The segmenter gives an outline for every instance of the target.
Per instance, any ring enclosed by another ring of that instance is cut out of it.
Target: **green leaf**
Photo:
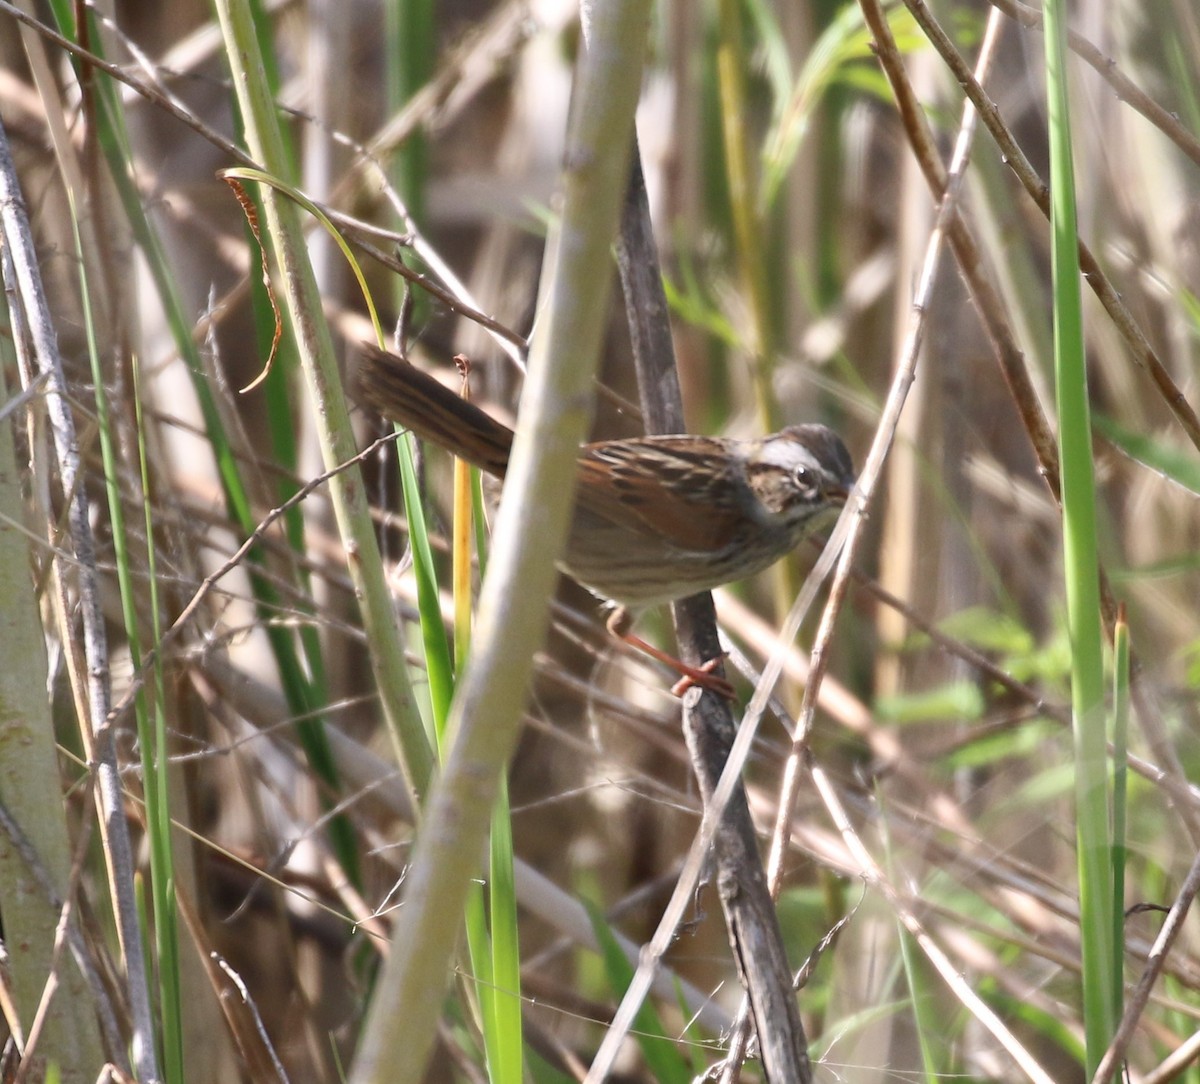
[[[1035,642],[1031,633],[1015,619],[1007,615],[982,606],[968,607],[938,622],[939,631],[960,640],[981,651],[990,652],[1006,656],[1017,656],[1026,655],[1035,649]]]
[[[1188,451],[1126,428],[1109,417],[1097,415],[1093,420],[1094,427],[1108,440],[1132,459],[1161,474],[1195,494],[1200,496],[1200,463],[1194,451]]]
[[[1063,732],[1061,727],[1047,720],[1038,719],[1025,724],[1000,731],[991,730],[946,756],[940,763],[950,769],[981,767],[993,767],[1006,761],[1035,755]]]
[[[882,698],[876,704],[876,712],[882,718],[893,723],[908,724],[940,719],[975,720],[981,718],[984,708],[983,694],[975,683],[959,680],[922,692],[900,694]]]
[[[779,82],[781,68],[777,65],[769,67],[779,103],[771,129],[764,143],[761,207],[771,206],[807,132],[813,112],[827,90],[838,82],[850,83],[856,78],[859,67],[867,71],[864,61],[870,61],[870,71],[874,77],[868,85],[872,93],[890,94],[878,75],[871,44],[872,40],[857,4],[847,4],[816,41],[793,86],[783,88]],[[888,20],[901,52],[910,52],[924,45],[910,14],[904,8],[896,8]],[[769,47],[771,39],[764,31],[765,21],[759,20],[759,30]],[[758,12],[752,5],[752,15]]]

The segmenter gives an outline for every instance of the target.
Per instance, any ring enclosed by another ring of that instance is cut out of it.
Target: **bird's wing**
[[[665,436],[601,442],[586,446],[579,460],[580,507],[611,522],[656,535],[675,550],[698,552],[721,550],[738,542],[743,517],[731,514],[746,497],[738,488],[740,481],[727,462],[728,456],[720,442],[708,438]],[[653,460],[653,470],[647,467],[648,458]],[[716,469],[711,469],[715,459],[720,459]]]

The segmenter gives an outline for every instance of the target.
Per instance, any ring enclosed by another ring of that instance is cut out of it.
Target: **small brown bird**
[[[576,507],[563,565],[572,578],[616,607],[608,627],[641,647],[650,646],[627,634],[629,612],[672,601],[757,573],[785,555],[845,501],[855,480],[851,458],[841,438],[822,424],[795,425],[763,438],[743,440],[686,435],[657,436],[601,441],[584,445],[579,454]],[[511,430],[398,356],[366,345],[359,380],[360,397],[382,415],[498,478],[505,477],[514,434]],[[651,648],[650,652],[696,682],[728,692],[728,684]]]

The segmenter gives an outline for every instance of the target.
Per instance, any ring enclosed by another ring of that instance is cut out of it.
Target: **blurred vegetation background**
[[[47,436],[51,378],[38,378],[26,347],[39,322],[10,285],[0,338],[2,630],[0,909],[4,930],[5,1079],[95,1080],[104,1062],[138,1074],[141,1011],[167,1079],[335,1082],[350,1073],[413,835],[411,808],[379,707],[368,642],[324,481],[314,411],[286,321],[271,363],[277,320],[244,207],[217,174],[243,144],[226,49],[210,6],[183,0],[90,6],[0,4],[0,110],[65,371],[77,461]],[[1069,678],[1059,511],[1031,430],[1038,409],[1055,429],[1048,225],[989,131],[979,131],[959,206],[1020,357],[1022,404],[950,256],[933,284],[916,375],[875,499],[809,745],[879,869],[870,875],[813,787],[801,787],[778,908],[792,965],[813,964],[798,997],[820,1081],[1027,1080],[1031,1072],[945,977],[957,973],[1052,1081],[1085,1080]],[[937,209],[855,3],[667,2],[655,7],[638,124],[691,432],[747,436],[808,419],[832,424],[863,463],[911,320],[914,282]],[[1200,841],[1200,465],[1194,421],[1200,344],[1200,18],[1189,0],[1077,5],[1070,70],[1081,235],[1153,353],[1152,365],[1086,287],[1084,301],[1102,568],[1110,598],[1125,604],[1133,657],[1125,840],[1124,977],[1135,983]],[[459,307],[414,286],[404,338],[411,359],[457,385],[453,357],[469,357],[473,398],[511,421],[521,386],[512,343],[536,333],[535,300],[581,36],[576,5],[560,2],[274,1],[250,5],[299,190],[338,215],[389,328],[406,303],[395,259],[443,284]],[[594,599],[564,583],[509,779],[518,917],[525,1078],[572,1079],[589,1062],[620,994],[573,907],[583,900],[635,943],[649,938],[701,818],[668,676],[607,638]],[[678,1063],[653,1062],[631,1046],[619,1065],[627,1080],[656,1079],[717,1064],[740,993],[714,891],[701,891],[655,1002]],[[1130,1080],[1199,1079],[1200,939],[1185,922],[1129,1048]],[[986,85],[998,122],[1047,179],[1042,36],[1030,9],[1007,0]],[[362,463],[417,694],[428,710],[422,634],[393,450],[385,444]],[[814,553],[717,595],[727,636],[760,667]],[[890,7],[891,31],[944,161],[960,124],[963,90],[907,7]],[[806,625],[746,774],[766,848],[815,618]],[[465,962],[451,984],[429,1080],[473,1080],[498,1073]],[[309,253],[351,390],[358,343],[373,336],[359,287],[328,232],[312,228]],[[602,438],[640,433],[625,316],[616,290],[594,432]],[[449,472],[433,449],[419,466],[436,567],[448,585]],[[933,14],[971,67],[992,8],[941,1]],[[138,911],[120,919],[112,887],[131,871]],[[358,446],[387,434],[378,419],[353,411]],[[72,54],[37,22],[118,67],[109,72]],[[91,783],[112,741],[109,805]],[[651,614],[638,630],[671,646],[666,614]],[[130,935],[145,940],[143,1011]],[[462,307],[484,311],[514,335],[488,333]]]

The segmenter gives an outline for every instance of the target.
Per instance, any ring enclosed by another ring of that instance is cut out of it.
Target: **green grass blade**
[[[156,976],[159,993],[159,1045],[167,1084],[183,1084],[183,1070],[181,985],[170,811],[166,776],[167,770],[166,734],[163,722],[161,664],[154,667],[154,705],[149,704],[144,686],[135,695],[134,706],[150,854],[150,900],[153,922],[142,927],[154,930],[154,965],[147,979],[153,987]],[[140,658],[142,653],[137,604],[138,587],[125,521],[119,481],[123,473],[113,438],[116,428],[111,417],[90,298],[94,295],[89,283],[89,266],[78,229],[78,215],[72,215],[77,251],[82,305],[89,349],[107,502],[125,632],[133,658]],[[158,614],[152,561],[148,566],[152,613]],[[146,535],[149,554],[153,552],[153,526],[146,506]],[[144,501],[146,492],[144,445],[140,444]]]
[[[433,0],[389,0],[384,6],[385,36],[389,46],[384,50],[386,101],[389,112],[399,112],[431,77],[436,49],[435,14]],[[389,172],[411,216],[419,223],[424,222],[425,181],[428,170],[428,142],[424,132],[418,131],[404,141],[395,154]]]
[[[491,825],[487,903],[489,923],[489,941],[472,942],[472,963],[478,976],[482,962],[490,979],[485,997],[481,989],[482,1024],[490,1078],[493,1084],[522,1084],[524,1060],[519,940],[511,816],[507,780],[501,779]],[[460,461],[455,462],[455,661],[460,670],[466,663],[470,641],[470,587],[469,566],[470,528],[474,525],[474,550],[478,555],[481,575],[486,564],[487,541],[483,496],[479,472]],[[486,946],[490,956],[484,961],[478,954]]]
[[[163,1020],[163,1063],[167,1082],[184,1080],[182,996],[182,968],[179,956],[178,917],[175,893],[176,877],[171,833],[169,755],[165,706],[166,694],[161,663],[157,659],[154,667],[153,742],[149,751],[142,749],[143,773],[147,761],[153,761],[153,775],[143,779],[147,798],[147,820],[156,921],[155,930]],[[152,508],[149,498],[151,483],[147,456],[139,370],[135,365],[133,372],[135,417],[139,439],[138,446],[145,534],[147,541],[147,569],[154,642],[160,642],[163,633],[157,575],[157,554],[154,537]]]
[[[415,707],[391,596],[386,585],[381,559],[360,476],[355,471],[331,476],[330,492],[339,530],[355,558],[347,563],[370,647],[370,656],[389,730],[410,788],[423,797],[432,773],[432,756]],[[280,268],[285,306],[290,316],[309,393],[316,406],[317,432],[326,468],[351,461],[356,454],[349,414],[341,389],[330,330],[323,317],[321,303],[295,206],[270,188],[264,189],[265,231]],[[245,6],[232,0],[218,0],[216,8],[249,146],[269,174],[278,176],[286,170],[286,157],[275,106],[261,69],[261,49]]]
[[[720,117],[731,220],[739,275],[751,314],[747,346],[751,362],[751,372],[760,422],[767,432],[778,428],[778,410],[771,383],[776,356],[776,320],[764,239],[764,225],[757,197],[758,187],[751,175],[751,162],[746,129],[748,64],[745,54],[745,32],[739,0],[718,0],[719,40],[716,59],[720,102]]]
[[[488,1040],[489,1067],[493,1084],[521,1084],[523,1069],[523,1034],[521,1008],[520,960],[515,882],[513,868],[513,841],[507,782],[502,779],[491,830],[488,895],[491,926],[492,1011]]]
[[[825,92],[840,79],[848,77],[848,68],[873,60],[872,40],[858,5],[850,2],[831,20],[807,54],[804,64],[785,94],[776,86],[779,104],[764,143],[761,206],[767,209],[774,204],[810,126],[810,121]],[[915,43],[913,18],[904,8],[898,7],[888,17],[901,48],[911,48]],[[760,35],[770,41],[763,27],[767,9],[753,4],[750,10],[759,25]]]
[[[128,139],[120,100],[111,81],[95,81],[97,136],[129,227],[144,258],[175,347],[183,360],[198,401],[229,514],[245,537],[258,526],[248,493],[192,334],[192,329],[159,234],[146,215],[129,163],[136,160]],[[320,778],[336,790],[337,771],[324,736],[323,706],[328,701],[319,676],[322,672],[316,637],[300,637],[308,655],[303,663],[291,632],[272,620],[281,607],[281,596],[271,584],[253,572],[259,558],[253,553],[246,558],[250,582],[280,675],[281,685],[291,711],[298,719],[298,733],[308,762]],[[339,815],[330,820],[329,831],[334,852],[353,883],[360,885],[353,828],[346,817]],[[59,24],[68,35],[75,31],[70,5],[54,5]],[[90,42],[94,49],[102,39],[93,25]]]
[[[1093,1073],[1115,1029],[1112,929],[1112,881],[1097,532],[1096,499],[1083,333],[1077,227],[1066,58],[1066,11],[1062,0],[1048,0],[1044,12],[1051,176],[1055,378],[1059,417],[1059,444],[1062,484],[1064,567],[1068,620],[1072,646],[1072,697],[1076,782],[1076,807],[1084,1013],[1088,1072]]]
[[[408,524],[421,634],[424,651],[433,717],[433,725],[438,752],[444,756],[445,726],[454,689],[454,670],[450,647],[441,613],[439,594],[432,552],[420,496],[412,449],[413,439],[410,434],[398,441],[398,449],[403,497]]]
[[[1094,420],[1095,427],[1101,434],[1133,459],[1162,474],[1194,494],[1200,495],[1200,465],[1194,452],[1178,449],[1155,437],[1136,432],[1105,416],[1097,416]]]
[[[658,1084],[687,1084],[691,1079],[691,1070],[688,1063],[676,1048],[675,1042],[666,1031],[651,1002],[645,1000],[636,1015],[634,1035],[650,1070],[650,1077]],[[595,906],[585,899],[584,903],[600,947],[607,977],[614,997],[619,1000],[632,980],[634,971],[602,914]]]
[[[1128,852],[1127,843],[1127,812],[1128,730],[1130,699],[1130,643],[1129,628],[1122,605],[1114,630],[1113,691],[1112,842],[1112,924],[1114,1018],[1120,1019],[1123,1009],[1125,879]]]

